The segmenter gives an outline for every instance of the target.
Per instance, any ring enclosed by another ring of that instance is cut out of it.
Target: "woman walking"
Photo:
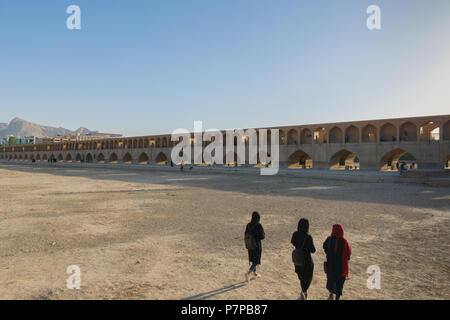
[[[251,221],[247,224],[245,232],[245,241],[246,247],[248,251],[249,262],[251,265],[249,270],[245,274],[246,281],[248,282],[252,273],[256,277],[254,278],[259,278],[260,276],[256,271],[256,266],[261,264],[262,246],[262,241],[265,237],[265,233],[263,228],[260,222],[260,214],[256,211],[252,213],[252,217]]]
[[[342,225],[338,224],[333,225],[332,234],[326,240],[323,245],[323,248],[327,257],[326,267],[327,277],[327,288],[330,293],[329,300],[333,300],[334,299],[339,300],[342,294],[344,283],[348,276],[349,268],[349,261],[351,254],[351,248],[344,236],[344,231]]]
[[[311,253],[315,253],[316,250],[313,241],[312,237],[309,233],[309,222],[306,218],[301,218],[298,223],[298,229],[293,233],[291,241],[295,248],[295,253],[293,254],[302,255],[300,258],[300,263],[296,262],[294,257],[295,271],[297,274],[300,281],[301,289],[299,300],[307,300],[307,291],[311,283],[313,277],[314,265],[311,255]]]

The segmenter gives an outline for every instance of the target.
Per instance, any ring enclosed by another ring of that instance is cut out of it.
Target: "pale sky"
[[[62,126],[73,130],[81,126],[102,131],[134,135],[169,133],[178,128],[193,129],[193,120],[203,120],[204,129],[215,128],[265,127],[269,126],[417,116],[450,113],[450,0],[421,1],[417,0],[344,0],[340,1],[302,0],[169,0],[102,1],[98,0],[50,1],[0,0],[0,122],[8,122],[16,116],[43,125]],[[81,7],[81,30],[70,30],[66,28],[67,8],[71,3]],[[381,10],[381,30],[367,30],[367,6],[377,4]]]

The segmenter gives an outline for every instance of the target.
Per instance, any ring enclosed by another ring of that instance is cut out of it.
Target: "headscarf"
[[[255,211],[255,212],[252,213],[252,218],[250,223],[253,224],[258,224],[260,221],[260,217],[259,213]]]
[[[334,249],[334,253],[337,253],[339,239],[343,239],[342,263],[342,275],[346,278],[348,277],[349,267],[348,262],[350,258],[351,254],[351,248],[347,241],[344,237],[344,230],[341,224],[334,224],[333,227],[332,231],[331,236],[336,238],[335,246]]]
[[[309,223],[308,219],[305,218],[301,218],[298,223],[298,232],[302,233],[306,233],[305,234],[309,232]]]

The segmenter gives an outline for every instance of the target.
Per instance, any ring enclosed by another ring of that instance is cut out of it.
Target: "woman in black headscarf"
[[[313,240],[309,233],[309,222],[306,218],[301,218],[298,224],[298,230],[294,232],[292,236],[291,243],[295,246],[296,250],[301,251],[304,256],[304,266],[299,266],[295,265],[295,271],[297,274],[300,281],[301,289],[302,291],[299,298],[301,300],[307,300],[307,291],[311,283],[313,276],[314,264],[311,256],[316,250],[314,246]]]
[[[248,250],[249,263],[251,264],[250,269],[245,274],[247,283],[252,273],[257,279],[261,276],[256,273],[256,266],[261,264],[262,244],[261,240],[265,239],[265,233],[263,228],[260,222],[260,214],[256,211],[252,213],[252,217],[251,222],[247,224],[246,228],[245,233],[251,234],[255,242],[255,248],[251,250]]]

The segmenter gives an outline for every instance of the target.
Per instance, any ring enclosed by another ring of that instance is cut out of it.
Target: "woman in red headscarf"
[[[349,268],[348,262],[351,255],[351,248],[344,236],[344,231],[342,225],[336,223],[333,227],[331,235],[326,240],[323,245],[323,248],[327,257],[327,288],[330,293],[329,300],[334,300],[334,294],[337,301],[341,297],[344,283],[348,276]]]

